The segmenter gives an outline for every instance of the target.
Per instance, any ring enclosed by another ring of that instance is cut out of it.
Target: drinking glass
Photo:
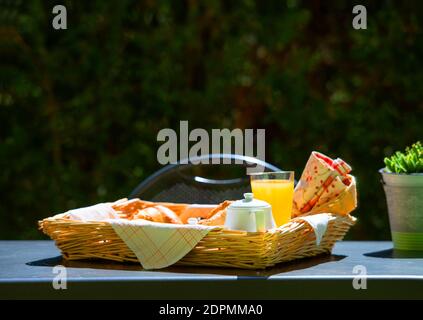
[[[272,214],[276,224],[278,227],[288,222],[291,218],[292,207],[293,203],[294,181],[294,171],[281,171],[279,172],[275,172],[255,173],[250,175],[251,186],[254,198],[268,202],[272,208]]]

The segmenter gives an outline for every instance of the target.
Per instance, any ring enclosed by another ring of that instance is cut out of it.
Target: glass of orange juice
[[[290,221],[293,202],[294,182],[294,171],[282,171],[280,172],[276,172],[254,173],[250,175],[252,192],[253,192],[254,198],[268,202],[272,208],[272,214],[276,224],[278,227]]]

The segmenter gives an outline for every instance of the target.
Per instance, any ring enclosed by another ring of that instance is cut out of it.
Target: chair
[[[246,175],[246,168],[257,165],[261,165],[265,172],[273,172],[282,170],[275,166],[255,158],[241,155],[231,154],[210,154],[193,158],[186,165],[183,160],[175,164],[170,164],[157,171],[138,185],[130,194],[129,198],[139,198],[145,200],[157,202],[189,203],[208,204],[214,204],[219,203],[225,200],[234,200],[243,198],[243,193],[251,191],[249,179]],[[209,164],[192,164],[209,159]],[[211,164],[212,159],[219,160],[220,165]],[[231,163],[222,165],[224,159]]]

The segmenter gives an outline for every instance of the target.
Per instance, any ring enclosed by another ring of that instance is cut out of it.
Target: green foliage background
[[[56,1],[0,0],[0,239],[29,239],[42,238],[35,225],[38,219],[72,208],[125,196],[143,179],[159,168],[156,158],[158,130],[167,127],[178,129],[179,120],[190,120],[190,128],[266,128],[267,161],[300,173],[311,151],[318,150],[331,156],[341,157],[352,165],[358,181],[360,207],[355,213],[360,222],[348,235],[355,239],[389,239],[389,229],[385,199],[378,172],[384,157],[422,138],[423,93],[423,1],[306,1],[294,0],[198,1],[192,0],[168,1],[61,1],[68,9],[68,29],[59,31],[52,29],[52,9]],[[368,30],[352,29],[352,7],[356,4],[367,5]]]

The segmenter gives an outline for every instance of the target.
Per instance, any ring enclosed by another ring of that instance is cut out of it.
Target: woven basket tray
[[[272,266],[278,263],[318,255],[324,253],[330,253],[336,241],[342,240],[347,231],[355,223],[356,219],[348,214],[343,215],[335,214],[330,214],[329,223],[325,234],[319,246],[316,245],[316,239],[314,231],[307,222],[298,217],[293,219],[288,223],[271,232],[261,233],[254,233],[221,229],[215,229],[211,231],[182,259],[176,265],[230,267],[248,269],[261,269]],[[39,222],[40,229],[54,240],[65,258],[69,260],[90,259],[103,259],[124,262],[138,262],[135,255],[119,237],[108,222],[85,222],[66,219],[61,215],[57,215]]]

